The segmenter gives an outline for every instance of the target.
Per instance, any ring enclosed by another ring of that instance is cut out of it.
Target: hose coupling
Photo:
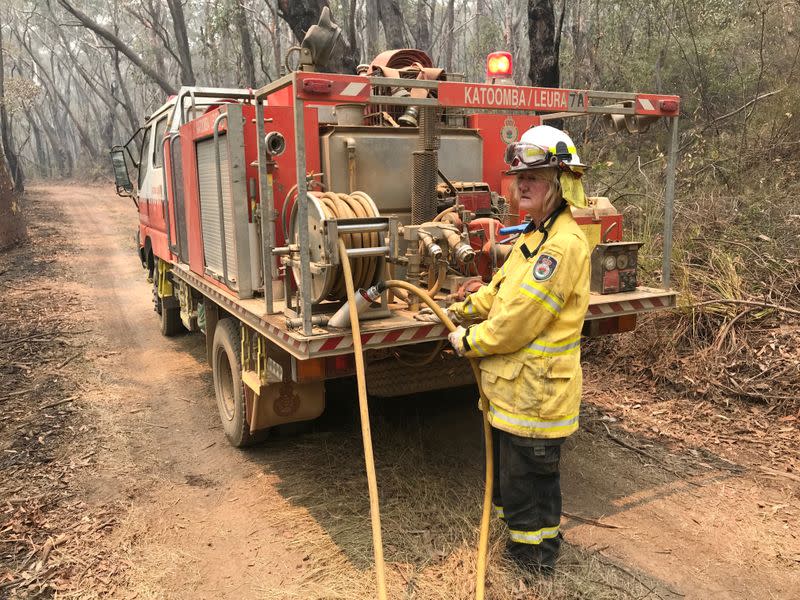
[[[419,229],[418,236],[422,240],[428,254],[434,261],[438,262],[442,257],[443,252],[441,247],[435,242],[432,236],[427,232]]]
[[[475,257],[475,251],[470,246],[463,242],[456,245],[455,250],[456,259],[463,264],[467,264],[472,262]]]

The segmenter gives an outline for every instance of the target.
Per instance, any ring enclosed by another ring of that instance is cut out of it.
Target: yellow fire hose
[[[377,586],[379,600],[387,599],[379,504],[366,389],[366,381],[359,320],[355,299],[355,293],[351,268],[344,241],[339,238],[338,245],[339,253],[343,268],[353,341],[361,424],[369,493],[371,522]],[[485,580],[493,481],[493,461],[491,431],[488,419],[488,404],[482,390],[479,368],[476,359],[469,359],[477,382],[480,394],[486,456],[485,463],[486,467],[485,482],[476,572],[476,600],[483,600],[485,592]],[[457,328],[445,313],[423,289],[401,280],[388,280],[383,283],[388,288],[401,288],[421,298],[433,311],[451,332]]]

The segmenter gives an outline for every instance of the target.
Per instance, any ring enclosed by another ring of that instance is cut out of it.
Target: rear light
[[[326,374],[327,378],[336,378],[351,375],[355,370],[354,354],[347,354],[345,355],[339,355],[332,357],[328,357],[326,360]]]
[[[662,112],[671,113],[677,112],[678,108],[678,102],[674,100],[659,100],[659,106]]]
[[[582,335],[589,337],[595,337],[632,331],[636,328],[637,314],[628,314],[615,317],[593,320],[585,322]]]
[[[325,380],[325,359],[321,358],[305,360],[299,360],[292,358],[292,377],[293,381],[300,383],[312,381]]]
[[[631,314],[618,317],[617,322],[617,333],[631,331],[635,330],[637,319],[637,314]]]
[[[508,52],[492,52],[487,57],[487,68],[486,66],[487,77],[491,79],[496,78],[509,78],[512,76],[513,68],[512,55]]]
[[[330,94],[332,87],[332,83],[330,80],[315,78],[306,78],[308,79],[303,79],[302,86],[303,91],[312,94]]]

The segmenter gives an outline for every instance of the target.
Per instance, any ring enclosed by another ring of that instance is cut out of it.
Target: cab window
[[[145,176],[150,166],[152,154],[150,148],[151,133],[152,129],[151,127],[147,127],[144,132],[144,135],[142,141],[141,151],[139,165],[139,189],[141,190],[143,186]]]
[[[167,118],[164,117],[157,122],[155,130],[154,166],[154,168],[161,168],[163,165],[163,157],[164,143],[163,139],[167,124]]]

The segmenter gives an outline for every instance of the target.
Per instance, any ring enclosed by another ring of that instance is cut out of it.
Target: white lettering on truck
[[[494,86],[464,86],[464,103],[468,105],[484,105],[522,109],[538,108],[545,109],[566,109],[568,105],[568,94],[567,90],[537,88],[531,89]]]

